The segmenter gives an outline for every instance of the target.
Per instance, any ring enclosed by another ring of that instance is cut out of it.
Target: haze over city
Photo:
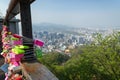
[[[119,28],[120,26],[120,9],[119,11],[120,5],[119,6],[120,0],[36,0],[32,5],[32,18],[33,24],[48,23],[61,24],[76,27],[94,28]],[[1,11],[4,17],[6,12],[7,7],[8,6],[5,6],[9,4],[9,0],[4,0],[0,2],[0,13]],[[19,16],[18,17],[19,19]]]
[[[1,0],[0,5],[0,63],[0,80],[120,80],[120,21],[120,0]],[[32,23],[31,21],[32,18]]]

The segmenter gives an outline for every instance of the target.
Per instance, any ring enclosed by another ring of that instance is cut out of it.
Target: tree
[[[93,43],[89,45],[84,45],[77,48],[78,49],[71,50],[72,54],[72,56],[70,59],[68,56],[61,54],[51,53],[47,55],[43,56],[43,57],[40,61],[47,66],[48,66],[51,71],[61,80],[120,80],[120,46],[120,33],[118,32],[108,36],[104,37],[98,33],[96,37],[95,35],[96,42]]]

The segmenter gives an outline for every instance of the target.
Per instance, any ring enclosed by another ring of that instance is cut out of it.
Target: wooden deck
[[[33,63],[29,62],[26,62],[21,64],[22,68],[23,75],[26,77],[26,80],[60,80],[55,76],[53,75],[55,74],[53,74],[43,65],[38,62],[31,62]],[[0,80],[4,80],[5,77],[4,72],[3,73],[0,69]],[[0,59],[0,65],[2,65],[4,60],[2,59]]]
[[[35,62],[31,63],[24,63],[22,64],[23,68],[23,73],[27,79],[28,80],[58,80],[58,78],[51,73],[46,67],[38,62]]]

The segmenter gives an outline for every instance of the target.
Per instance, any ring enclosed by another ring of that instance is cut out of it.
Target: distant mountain
[[[63,25],[59,24],[47,23],[41,23],[39,24],[33,24],[33,32],[37,32],[40,31],[38,32],[42,31],[55,32],[60,32],[69,34],[80,35],[84,35],[80,33],[82,32],[81,31],[83,32],[81,33],[86,32],[87,34],[88,30],[90,33],[91,31],[94,32],[96,31],[86,28],[78,28],[70,26]]]
[[[34,24],[33,27],[33,31],[51,31],[49,32],[53,31],[51,32],[64,31],[68,31],[74,28],[68,26],[59,24],[46,23],[42,23],[40,24]]]
[[[84,33],[87,32],[85,33],[92,32],[104,32],[110,29],[111,30],[117,30],[115,29],[120,30],[120,27],[116,27],[111,29],[112,28],[107,29],[103,28],[101,29],[97,28],[95,29],[96,28],[93,29],[88,28],[90,29],[87,28],[83,28],[79,27],[79,28],[74,26],[74,27],[60,24],[46,23],[42,23],[38,24],[33,24],[33,32],[39,31],[43,31],[54,32],[60,32],[72,34],[78,34],[78,35],[82,33],[80,32]]]

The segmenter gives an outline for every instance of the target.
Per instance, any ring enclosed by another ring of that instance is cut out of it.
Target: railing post
[[[32,25],[31,16],[31,12],[30,1],[28,0],[20,0],[20,9],[21,21],[22,31],[22,35],[27,38],[33,39],[32,32]],[[28,46],[31,48],[27,50],[26,51],[24,56],[24,60],[27,61],[31,61],[36,60],[35,56],[34,55],[33,42],[30,42],[26,41],[23,37],[23,44]]]
[[[31,15],[31,11],[30,2],[27,0],[20,0],[20,9],[21,21],[22,31],[22,35],[28,38],[32,38],[31,39],[33,38],[32,33],[32,26]]]

